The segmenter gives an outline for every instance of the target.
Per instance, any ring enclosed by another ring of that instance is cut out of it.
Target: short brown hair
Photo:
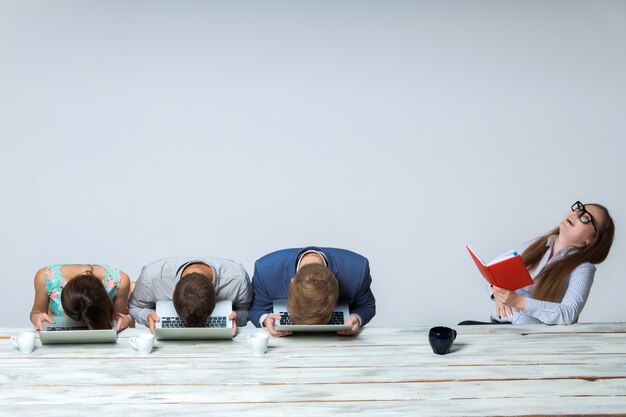
[[[206,276],[196,272],[183,276],[176,285],[173,297],[174,306],[178,315],[185,327],[204,327],[216,304],[216,296],[214,287],[211,280]]]
[[[326,267],[320,264],[307,264],[300,268],[289,285],[287,307],[292,323],[297,324],[324,324],[329,322],[333,310],[337,302],[338,296],[338,283],[334,274]]]
[[[113,317],[113,302],[107,293],[103,283],[101,280],[89,273],[90,274],[79,275],[71,279],[64,287],[61,292],[61,300],[64,312],[73,320],[82,321],[86,324],[89,329],[108,329],[112,327]]]

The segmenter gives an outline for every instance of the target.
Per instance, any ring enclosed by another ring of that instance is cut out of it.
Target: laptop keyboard
[[[80,326],[76,327],[72,326],[49,326],[44,329],[46,331],[58,331],[79,330],[87,330],[89,329],[85,326]]]
[[[343,325],[345,321],[344,318],[344,313],[341,311],[334,311],[331,315],[330,321],[326,324],[331,325]],[[292,323],[288,312],[280,312],[281,319],[280,320],[280,325],[292,325]]]
[[[211,316],[208,320],[204,327],[207,328],[227,328],[227,316]],[[161,317],[161,324],[162,328],[183,328],[185,327],[179,317]]]

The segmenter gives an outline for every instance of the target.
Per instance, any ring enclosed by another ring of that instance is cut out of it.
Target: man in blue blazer
[[[288,299],[287,307],[294,322],[303,324],[326,323],[337,301],[348,303],[351,315],[345,323],[353,325],[351,330],[337,332],[342,335],[357,335],[360,328],[368,323],[376,313],[375,299],[370,287],[372,282],[368,261],[365,257],[345,249],[310,247],[279,250],[269,254],[256,261],[252,282],[254,293],[252,305],[249,314],[250,321],[257,327],[264,327],[275,337],[290,335],[291,332],[274,330],[274,320],[280,320],[280,315],[272,313],[274,299]]]

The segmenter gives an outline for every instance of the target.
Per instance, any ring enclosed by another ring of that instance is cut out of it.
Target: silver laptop
[[[101,330],[89,330],[84,322],[75,321],[66,316],[55,316],[51,318],[56,323],[52,324],[45,322],[43,324],[42,329],[39,333],[42,344],[66,344],[89,343],[115,343],[117,339],[117,333],[114,324],[111,329]]]
[[[326,324],[320,324],[306,325],[302,324],[298,325],[292,324],[286,306],[287,299],[274,300],[273,307],[273,312],[281,316],[280,323],[275,321],[274,326],[276,330],[284,331],[309,332],[329,331],[350,330],[351,326],[343,323],[349,318],[349,309],[347,304],[337,304],[331,316],[330,321]]]
[[[232,311],[232,302],[228,300],[217,301],[215,308],[204,327],[200,327],[186,328],[178,316],[172,301],[157,301],[156,306],[156,314],[160,317],[160,321],[156,323],[155,328],[156,338],[159,340],[193,340],[216,339],[232,339],[233,335],[232,320],[227,319]]]

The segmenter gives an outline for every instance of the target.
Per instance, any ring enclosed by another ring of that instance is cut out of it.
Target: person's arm
[[[375,298],[371,290],[371,286],[372,280],[370,272],[369,263],[367,259],[365,259],[361,276],[361,281],[355,297],[349,308],[350,308],[351,318],[360,319],[359,327],[365,326],[374,316],[376,312],[376,305]],[[352,317],[355,315],[359,317]]]
[[[272,313],[273,307],[273,300],[267,291],[264,278],[261,272],[257,261],[255,265],[255,271],[252,280],[252,286],[254,293],[252,304],[249,314],[249,320],[257,327],[265,327],[271,335],[275,337],[287,336],[291,334],[291,332],[285,331],[277,331],[274,327],[274,321],[280,320],[280,315]]]
[[[237,290],[233,302],[233,309],[236,313],[236,322],[239,327],[244,327],[248,323],[249,311],[252,301],[253,291],[249,276],[242,266],[241,276],[236,280],[237,284]]]
[[[526,296],[526,306],[523,312],[538,319],[546,324],[571,324],[577,322],[579,316],[587,301],[593,283],[596,267],[590,264],[578,266],[569,277],[568,286],[565,295],[560,303],[541,301]]]
[[[154,294],[152,282],[150,281],[146,281],[146,269],[145,266],[136,282],[135,287],[129,301],[129,309],[130,314],[135,321],[149,327],[148,316],[152,312],[155,317],[156,298]]]
[[[273,307],[273,300],[269,295],[267,291],[264,278],[260,270],[258,260],[255,264],[255,268],[252,280],[252,286],[254,295],[253,298],[249,313],[249,320],[257,327],[261,327],[261,323],[260,320],[263,315],[271,312]]]
[[[118,332],[119,332],[130,326],[131,322],[132,321],[128,311],[128,301],[130,289],[130,277],[125,273],[120,271],[120,283],[114,302],[114,317],[116,321],[116,327]]]
[[[45,268],[42,268],[36,273],[34,281],[35,293],[34,304],[30,314],[30,319],[37,331],[41,330],[43,322],[54,323],[48,314],[49,302],[49,297],[46,292],[45,275]]]
[[[583,308],[587,300],[593,281],[596,268],[590,264],[583,264],[575,269],[570,276],[568,281],[566,293],[560,303],[544,301],[539,300],[529,297],[525,297],[510,291],[493,287],[496,298],[501,300],[504,304],[519,310],[539,320],[545,324],[560,324],[565,325],[577,322],[579,315]]]

